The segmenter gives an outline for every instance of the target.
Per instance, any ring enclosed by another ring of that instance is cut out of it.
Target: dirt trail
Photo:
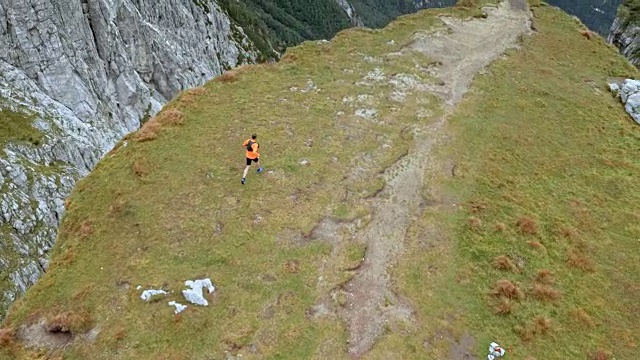
[[[430,151],[442,136],[441,131],[447,115],[425,128],[415,129],[416,143],[412,151],[385,172],[386,187],[372,201],[375,216],[367,227],[354,234],[368,246],[364,262],[354,277],[342,289],[347,299],[345,306],[338,310],[338,315],[346,321],[350,332],[349,349],[352,357],[359,357],[369,350],[383,331],[385,323],[393,319],[406,319],[411,317],[410,307],[405,305],[392,293],[387,267],[402,249],[404,240],[412,218],[419,210],[425,173],[431,165]],[[484,19],[463,20],[447,17],[442,18],[448,29],[434,34],[416,35],[415,40],[402,51],[418,51],[439,62],[435,72],[445,85],[432,86],[431,90],[443,99],[446,114],[450,114],[467,90],[475,75],[510,48],[517,46],[519,37],[531,31],[529,14],[525,0],[511,0],[495,8],[487,8],[488,17]],[[385,306],[389,301],[399,305]]]

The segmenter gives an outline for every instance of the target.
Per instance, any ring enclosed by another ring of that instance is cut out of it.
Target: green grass
[[[42,140],[44,135],[37,129],[33,127],[34,117],[23,112],[15,111],[4,107],[0,107],[0,145],[3,145],[9,142],[29,143],[37,146]]]
[[[185,93],[166,107],[181,112],[185,122],[169,126],[161,116],[144,124],[163,123],[154,141],[137,142],[132,134],[126,147],[117,148],[75,189],[46,275],[15,303],[3,326],[15,328],[38,319],[71,312],[88,317],[74,322],[101,329],[96,341],[51,352],[4,346],[0,354],[21,359],[64,354],[65,359],[155,358],[174,359],[223,358],[225,351],[242,353],[243,358],[298,359],[346,359],[348,333],[341,321],[332,316],[310,321],[307,311],[327,294],[318,292],[319,269],[328,259],[336,268],[324,269],[329,288],[347,281],[366,249],[356,241],[334,250],[329,242],[303,240],[325,216],[345,221],[369,214],[361,201],[382,188],[376,175],[403,155],[412,144],[404,129],[418,121],[414,115],[421,104],[414,96],[400,106],[381,96],[388,86],[357,87],[353,84],[378,66],[388,73],[412,72],[416,63],[425,66],[430,60],[417,55],[401,58],[384,55],[398,49],[416,32],[440,25],[431,15],[455,10],[434,10],[403,17],[379,31],[352,29],[341,33],[329,44],[306,43],[289,51],[280,64],[245,67],[199,89]],[[447,123],[451,141],[437,153],[442,173],[429,174],[424,196],[432,203],[407,231],[406,248],[391,272],[395,290],[416,310],[414,323],[392,323],[366,359],[446,357],[450,343],[466,332],[475,338],[476,357],[484,359],[489,341],[501,342],[515,359],[583,359],[598,350],[609,351],[618,359],[630,359],[637,351],[639,260],[637,251],[639,184],[632,179],[640,167],[637,156],[638,128],[606,89],[607,77],[639,75],[635,70],[600,39],[586,40],[571,17],[544,6],[535,8],[537,34],[523,40],[522,48],[495,63],[474,82],[473,89]],[[209,308],[194,307],[176,317],[166,301],[182,301],[183,280],[209,276],[218,288]],[[508,315],[493,315],[489,290],[501,278],[518,283],[526,296]],[[240,143],[257,131],[267,174],[250,173],[246,186],[240,186],[243,150]],[[529,291],[539,269],[551,270],[561,299],[550,304],[536,300]],[[359,120],[342,98],[362,94],[375,95],[382,122]],[[163,301],[143,303],[136,285],[175,291]],[[517,274],[493,268],[493,258],[504,254],[523,266]],[[548,333],[535,335],[527,342],[521,338],[540,316],[550,319]],[[591,273],[568,265],[569,255],[582,255],[594,264]],[[519,234],[516,224],[524,215],[535,220],[537,234]],[[290,87],[304,88],[310,78],[321,91],[314,93],[291,92]],[[353,164],[365,166],[366,177],[351,177]],[[381,58],[382,64],[363,63],[361,53]],[[581,324],[578,308],[589,314],[593,327]],[[437,100],[428,99],[434,116],[441,114]],[[482,226],[469,227],[469,216],[479,217]],[[369,163],[354,162],[364,155],[372,156]],[[503,232],[493,230],[497,222],[506,224]],[[528,242],[537,241],[545,247],[533,248]],[[456,164],[455,178],[448,164]],[[305,158],[310,166],[297,164]]]

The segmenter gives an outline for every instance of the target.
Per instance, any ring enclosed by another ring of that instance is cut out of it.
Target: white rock
[[[194,281],[188,280],[184,282],[186,286],[190,287],[190,289],[184,290],[182,292],[186,300],[194,304],[204,306],[208,306],[208,301],[204,298],[203,293],[203,288],[207,288],[209,293],[214,293],[215,289],[210,279],[199,279]]]
[[[141,299],[145,301],[149,301],[153,296],[160,295],[164,295],[168,294],[166,291],[162,290],[149,289],[149,290],[142,291],[144,292],[140,295]]]
[[[172,301],[168,303],[168,305],[176,307],[174,313],[177,314],[185,310],[188,307],[185,305],[183,305],[174,301]]]

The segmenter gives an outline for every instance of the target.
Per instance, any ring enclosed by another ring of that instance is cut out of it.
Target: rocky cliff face
[[[631,6],[636,0],[624,1],[619,10],[618,14],[611,28],[607,41],[619,48],[620,52],[631,61],[630,62],[636,66],[640,66],[640,14],[637,13],[639,8],[638,6]]]
[[[64,200],[78,179],[87,174],[101,158],[126,134],[137,129],[145,118],[151,116],[181,90],[200,85],[241,61],[252,62],[258,57],[254,45],[212,0],[0,0],[0,123],[9,121],[7,114],[19,114],[32,122],[45,135],[37,145],[11,140],[0,143],[0,287],[0,319],[9,303],[35,281],[47,267],[47,254],[55,239],[57,226],[64,213]]]

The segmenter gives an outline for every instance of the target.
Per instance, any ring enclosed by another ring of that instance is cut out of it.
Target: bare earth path
[[[426,128],[415,129],[416,142],[412,151],[385,172],[386,185],[383,191],[371,200],[375,215],[368,226],[354,235],[367,245],[365,260],[355,276],[342,289],[347,299],[345,306],[337,314],[347,323],[350,335],[349,350],[353,357],[359,357],[368,351],[383,332],[384,324],[392,318],[406,318],[411,315],[408,306],[399,305],[393,308],[385,307],[385,298],[399,302],[391,290],[387,267],[402,248],[406,233],[413,216],[418,213],[425,175],[432,163],[430,151],[442,136],[442,128],[447,115],[451,113],[466,92],[475,75],[510,48],[516,47],[520,36],[528,34],[531,30],[529,13],[526,9],[526,0],[511,0],[497,7],[487,8],[488,17],[484,19],[462,20],[449,17],[442,18],[448,29],[434,34],[417,35],[412,43],[407,46],[404,51],[418,51],[439,62],[435,74],[443,81],[444,85],[435,86],[431,89],[443,99],[446,115]]]

